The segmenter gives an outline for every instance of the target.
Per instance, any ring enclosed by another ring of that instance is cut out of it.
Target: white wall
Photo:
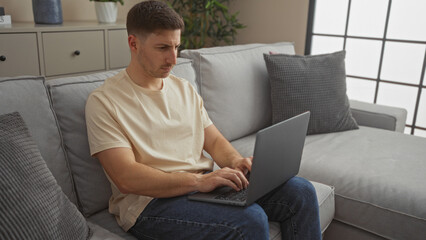
[[[297,54],[303,54],[304,50],[309,0],[231,0],[231,4],[230,8],[232,12],[240,11],[239,20],[248,27],[239,32],[236,43],[269,43],[283,41],[288,41],[295,42]],[[62,0],[63,21],[96,21],[96,16],[94,6],[94,2],[87,0]],[[12,22],[33,22],[32,4],[32,0],[0,0],[0,6],[5,7],[6,14],[12,15]],[[118,20],[125,20],[128,10],[135,4],[143,0],[124,0],[124,6],[118,5]]]

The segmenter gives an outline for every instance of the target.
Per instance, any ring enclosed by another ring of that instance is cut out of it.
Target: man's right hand
[[[228,186],[232,188],[237,191],[247,188],[249,183],[247,179],[241,171],[226,167],[206,174],[199,175],[198,180],[198,191],[203,192],[209,192],[217,188],[217,187]]]

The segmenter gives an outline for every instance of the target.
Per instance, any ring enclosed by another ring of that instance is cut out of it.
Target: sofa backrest
[[[44,83],[44,77],[35,77],[23,76],[25,77],[5,78],[0,78],[0,114],[3,114],[18,111],[23,118],[33,138],[37,144],[43,158],[64,192],[73,203],[77,205],[77,199],[73,185],[73,181],[67,159],[62,145],[61,136],[54,113]]]
[[[108,207],[108,200],[111,195],[111,191],[109,183],[98,161],[90,156],[85,119],[85,104],[89,94],[103,83],[105,79],[112,76],[119,71],[99,73],[85,76],[62,78],[47,81],[47,85],[52,101],[52,105],[57,117],[63,139],[64,148],[68,158],[79,202],[81,212],[87,217],[96,212],[104,209]]]
[[[196,74],[193,65],[193,61],[190,59],[182,58],[178,58],[178,62],[177,63],[172,70],[171,73],[176,76],[183,78],[187,80],[193,85],[195,89],[199,92],[199,88],[196,82]]]
[[[74,179],[75,187],[78,197],[81,212],[87,217],[99,211],[107,208],[111,192],[110,184],[98,160],[90,156],[85,119],[85,105],[89,94],[103,83],[105,79],[118,73],[118,70],[82,76],[55,79],[47,81],[47,85],[52,101],[52,105],[58,121],[63,138],[63,142],[65,151],[69,160],[71,172]],[[178,64],[173,68],[173,73],[195,84],[195,74],[190,60],[186,59],[178,59]]]
[[[212,121],[225,137],[230,141],[249,135],[271,124],[272,122],[270,92],[270,88],[267,71],[263,56],[264,53],[274,52],[281,53],[294,54],[294,43],[283,42],[282,43],[266,44],[253,44],[208,48],[192,50],[182,50],[181,57],[188,58],[193,60],[200,93],[204,101],[205,107]]]

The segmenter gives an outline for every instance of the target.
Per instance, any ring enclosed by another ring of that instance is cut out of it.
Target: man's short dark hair
[[[179,29],[183,31],[184,27],[184,23],[182,17],[178,14],[164,2],[156,1],[143,1],[133,6],[128,13],[127,18],[127,22],[126,24],[128,35],[134,35],[139,34],[143,35],[147,34],[152,33],[158,30],[175,30]]]

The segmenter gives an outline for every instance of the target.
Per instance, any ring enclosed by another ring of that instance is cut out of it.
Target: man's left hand
[[[232,162],[232,167],[233,169],[241,171],[244,175],[248,175],[246,174],[251,171],[251,169],[253,157],[248,157],[246,158],[241,158],[237,159]]]

